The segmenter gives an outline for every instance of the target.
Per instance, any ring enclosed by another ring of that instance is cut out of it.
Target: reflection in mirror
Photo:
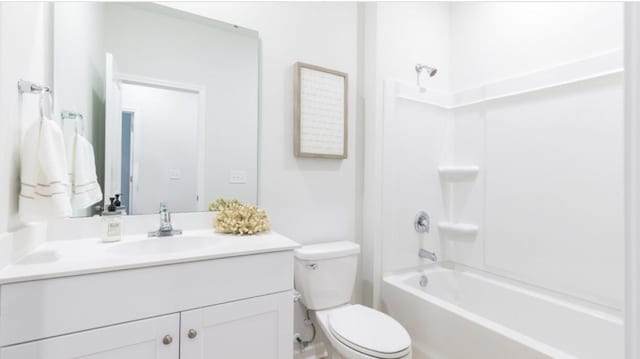
[[[257,166],[259,55],[259,38],[257,32],[154,4],[118,3],[54,3],[54,80],[55,108],[59,119],[64,110],[83,116],[82,134],[94,147],[97,174],[105,199],[96,204],[101,206],[116,194],[120,194],[121,206],[130,214],[156,213],[160,202],[167,202],[171,211],[203,211],[218,198],[234,198],[247,203],[257,203]],[[78,125],[72,121],[60,121],[66,140],[71,139]],[[74,216],[84,216],[98,213],[95,205],[84,208],[74,208]]]

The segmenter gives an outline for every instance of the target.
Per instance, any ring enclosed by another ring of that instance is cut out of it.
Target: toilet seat
[[[391,317],[385,314],[361,305],[351,305],[332,310],[328,318],[328,326],[331,333],[337,340],[349,348],[374,358],[387,359],[404,358],[411,350],[411,339],[404,327]]]

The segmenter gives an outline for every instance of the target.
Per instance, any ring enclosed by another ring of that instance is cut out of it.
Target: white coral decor
[[[245,205],[238,203],[232,203],[218,213],[214,222],[214,227],[217,232],[231,234],[246,235],[250,235],[270,230],[270,224],[265,211],[253,205]]]
[[[228,199],[218,198],[215,203],[210,203],[209,207],[209,211],[221,211],[236,205],[241,205],[242,203],[235,199]]]

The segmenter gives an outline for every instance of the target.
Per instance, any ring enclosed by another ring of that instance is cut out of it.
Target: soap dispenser
[[[114,197],[110,197],[110,203],[108,207],[108,212],[116,212],[117,207],[116,204],[115,199]]]
[[[122,205],[122,201],[121,203],[122,199],[123,201],[122,194],[115,194],[115,199],[114,204],[116,208],[117,211],[122,215],[126,215],[126,207]]]
[[[102,237],[102,242],[115,242],[121,240],[122,234],[122,219],[121,212],[117,210],[117,207],[115,203],[116,198],[110,196],[110,203],[107,208],[107,211],[103,213],[103,221],[105,225],[104,231]]]

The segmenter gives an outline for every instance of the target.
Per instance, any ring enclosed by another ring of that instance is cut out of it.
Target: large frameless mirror
[[[89,142],[93,147],[96,172],[102,195],[98,201],[95,190],[91,199],[74,206],[74,216],[96,215],[117,194],[123,209],[130,214],[156,213],[160,202],[166,202],[172,212],[205,211],[217,198],[233,198],[248,203],[257,203],[257,177],[259,98],[259,39],[258,32],[154,4],[124,3],[54,3],[54,95],[55,109],[69,149],[69,165],[76,174],[86,171],[86,155],[82,161],[73,157],[76,144]],[[77,176],[78,187],[74,185],[74,195],[82,191],[82,178]]]

